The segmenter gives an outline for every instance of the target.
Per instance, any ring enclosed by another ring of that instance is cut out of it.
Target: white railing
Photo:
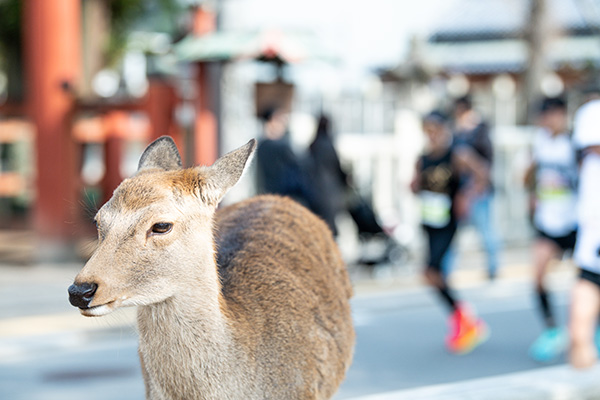
[[[401,224],[418,230],[419,220],[419,208],[418,201],[409,188],[416,160],[422,149],[422,134],[417,124],[398,124],[404,127],[395,133],[372,134],[344,133],[338,135],[336,144],[342,161],[352,173],[357,188],[363,196],[370,200],[377,214],[384,224]],[[503,242],[507,244],[515,243],[531,238],[532,230],[528,221],[527,194],[523,184],[523,176],[529,162],[529,151],[533,131],[532,127],[497,127],[492,133],[495,150],[495,159],[493,173],[495,192],[494,217],[498,234]]]

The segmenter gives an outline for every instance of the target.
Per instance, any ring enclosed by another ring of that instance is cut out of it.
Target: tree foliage
[[[133,30],[138,29],[150,31],[158,31],[170,33],[174,33],[177,28],[177,19],[182,11],[182,5],[176,0],[108,0],[111,30],[109,44],[107,50],[107,57],[109,61],[116,62],[121,56],[126,44],[128,34]],[[15,48],[20,48],[22,35],[21,30],[21,24],[22,0],[0,0],[0,61],[3,55]]]
[[[5,52],[8,47],[20,46],[21,40],[21,12],[22,8],[20,0],[0,0],[0,51],[4,50]]]
[[[128,34],[134,30],[139,30],[165,32],[172,34],[177,30],[177,19],[183,10],[181,4],[176,0],[110,0],[109,10],[111,23],[111,30],[110,41],[107,52],[107,57],[110,63],[118,62],[126,46]]]

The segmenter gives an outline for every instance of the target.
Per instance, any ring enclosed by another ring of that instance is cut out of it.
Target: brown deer
[[[131,178],[124,180],[96,216],[99,238],[97,249],[69,288],[69,300],[85,316],[101,316],[123,306],[138,306],[139,352],[148,399],[244,399],[329,399],[334,395],[352,361],[354,337],[349,301],[353,291],[339,251],[326,224],[291,199],[274,196],[259,196],[216,211],[217,205],[225,194],[240,178],[256,146],[255,140],[217,160],[213,165],[182,169],[178,150],[171,138],[163,137],[148,145],[140,160],[138,172]]]

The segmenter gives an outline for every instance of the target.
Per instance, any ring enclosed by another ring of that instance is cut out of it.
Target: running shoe
[[[450,330],[449,334],[446,340],[446,345],[449,351],[456,354],[466,354],[470,352],[476,347],[486,341],[489,337],[489,329],[483,320],[472,315],[463,306],[454,311],[449,320]]]
[[[538,362],[551,362],[555,360],[567,350],[568,346],[568,336],[566,330],[562,328],[555,327],[546,329],[534,342],[530,347],[529,354],[532,359]]]

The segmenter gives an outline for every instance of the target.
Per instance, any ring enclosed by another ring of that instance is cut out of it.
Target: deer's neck
[[[216,264],[212,258],[211,265],[203,265],[193,269],[198,275],[187,277],[189,285],[164,302],[138,308],[138,322],[140,334],[140,355],[147,379],[156,392],[162,393],[156,398],[179,398],[212,399],[229,398],[220,391],[238,387],[241,392],[247,389],[234,372],[240,370],[244,362],[244,356],[236,345],[231,331],[230,324],[223,311]]]

